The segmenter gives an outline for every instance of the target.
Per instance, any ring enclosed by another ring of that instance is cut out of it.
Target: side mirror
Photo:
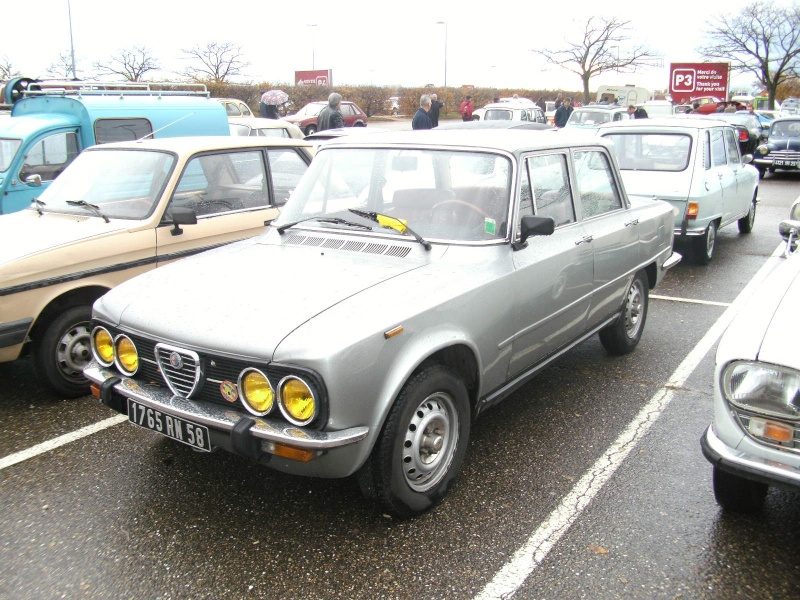
[[[42,183],[41,174],[33,174],[25,177],[25,182],[28,186],[35,187],[41,187]]]
[[[789,256],[795,253],[797,246],[798,235],[800,235],[800,221],[794,220],[784,220],[779,225],[779,232],[781,236],[786,243],[785,256]]]
[[[181,235],[184,231],[178,225],[192,225],[197,223],[197,217],[196,213],[193,209],[184,207],[174,207],[165,217],[165,222],[170,223],[174,226],[170,233],[174,236]]]
[[[750,164],[752,163],[754,158],[752,154],[746,154],[741,157],[743,165],[744,164]]]
[[[548,217],[534,216],[530,215],[521,218],[520,237],[519,241],[514,243],[514,250],[521,250],[527,246],[527,239],[532,236],[539,236],[552,235],[555,228],[554,218]]]

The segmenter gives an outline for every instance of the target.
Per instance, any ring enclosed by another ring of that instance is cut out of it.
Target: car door
[[[591,296],[593,267],[592,246],[585,242],[586,232],[576,218],[568,169],[569,160],[567,152],[531,155],[523,161],[521,172],[520,193],[517,223],[522,216],[534,214],[553,218],[556,226],[553,235],[529,238],[526,246],[513,254],[514,268],[515,330],[509,376],[514,376],[547,357],[572,340],[584,329]]]
[[[738,197],[737,180],[733,165],[729,164],[729,155],[730,143],[726,142],[726,132],[728,131],[735,136],[734,130],[729,127],[715,127],[710,130],[710,142],[712,169],[719,180],[721,204],[719,208],[722,219],[722,224],[729,222],[734,215],[740,201]]]
[[[748,172],[741,160],[740,147],[736,135],[736,131],[728,128],[724,132],[727,155],[727,163],[733,174],[736,183],[727,195],[723,189],[723,203],[725,207],[726,220],[740,217],[749,210],[752,198],[751,194],[753,174]]]
[[[616,178],[611,157],[602,149],[573,150],[574,171],[578,198],[579,215],[587,236],[588,244],[592,246],[593,268],[592,301],[587,320],[588,327],[595,326],[619,309],[621,305],[632,274],[639,268],[640,256],[638,221],[630,213],[624,202],[619,183]]]

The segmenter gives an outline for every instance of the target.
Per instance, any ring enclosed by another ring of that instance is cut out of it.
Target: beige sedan
[[[13,361],[29,349],[37,375],[62,397],[75,397],[88,393],[89,384],[81,372],[90,359],[89,324],[92,303],[111,288],[132,277],[174,260],[261,233],[283,205],[310,163],[313,151],[310,143],[292,139],[220,136],[176,138],[107,144],[86,149],[26,210],[0,217],[0,362]],[[235,284],[220,277],[219,285]]]

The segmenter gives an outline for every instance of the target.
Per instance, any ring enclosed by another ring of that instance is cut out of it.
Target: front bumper
[[[800,487],[800,468],[737,450],[726,445],[714,432],[713,426],[709,426],[701,439],[701,448],[706,459],[716,467],[744,478],[797,491]]]
[[[132,399],[141,404],[165,414],[208,427],[210,431],[212,445],[289,472],[317,471],[314,469],[298,469],[275,464],[275,444],[309,451],[319,458],[331,451],[354,447],[370,433],[367,426],[354,427],[338,431],[321,431],[304,429],[279,420],[253,416],[218,405],[193,401],[175,395],[167,388],[155,386],[143,387],[133,380],[122,376],[114,370],[105,368],[93,361],[84,370],[84,375],[93,383],[100,387],[100,398],[103,403],[120,413],[127,414],[127,398]],[[309,474],[336,477],[344,475],[333,472],[322,474],[314,472]]]

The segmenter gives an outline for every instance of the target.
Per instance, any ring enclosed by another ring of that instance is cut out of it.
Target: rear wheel
[[[610,354],[619,355],[627,354],[633,351],[640,341],[646,321],[649,301],[649,289],[646,274],[640,270],[634,277],[629,287],[621,314],[617,320],[600,331],[599,335],[601,343]]]
[[[755,193],[750,206],[748,214],[738,220],[738,228],[741,233],[751,233],[753,228],[756,212],[756,197]]]
[[[716,240],[717,224],[713,220],[708,226],[703,236],[698,237],[693,240],[693,257],[697,265],[708,265],[713,257],[716,245]]]
[[[308,125],[305,129],[305,133],[306,135],[310,135],[316,132],[317,130],[317,126],[312,124],[313,125]]]
[[[713,472],[713,486],[715,498],[719,505],[728,510],[750,513],[759,511],[763,506],[768,489],[766,484],[743,478],[714,467]]]
[[[91,305],[78,305],[70,308],[51,321],[32,341],[32,356],[34,369],[38,377],[42,379],[54,390],[63,397],[74,398],[89,394],[90,382],[83,376],[83,368],[91,361],[90,333]]]

